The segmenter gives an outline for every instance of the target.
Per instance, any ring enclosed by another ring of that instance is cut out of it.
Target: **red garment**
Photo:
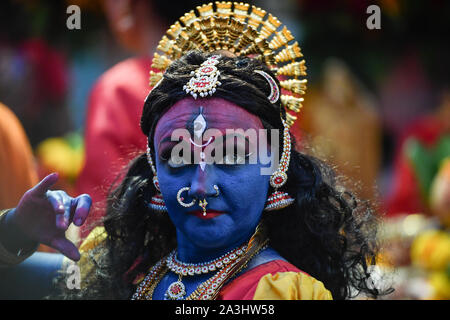
[[[221,289],[217,299],[220,300],[253,300],[254,295],[258,284],[261,278],[265,275],[269,273],[273,275],[279,272],[286,272],[290,271],[295,272],[302,272],[295,266],[283,260],[273,260],[260,265],[246,272],[235,279]]]
[[[145,99],[149,92],[149,74],[151,63],[151,58],[131,58],[116,65],[102,75],[93,88],[89,101],[85,131],[85,142],[86,156],[85,165],[76,184],[78,194],[87,193],[92,197],[93,203],[92,211],[87,221],[80,230],[83,238],[89,234],[93,226],[104,214],[107,194],[113,182],[122,180],[117,178],[127,164],[139,153],[146,150],[146,138],[140,129],[140,119]]]
[[[414,170],[408,158],[404,149],[406,139],[413,138],[417,139],[426,146],[430,146],[434,144],[444,132],[444,127],[443,122],[433,116],[421,118],[411,124],[407,128],[399,139],[397,153],[395,157],[392,192],[387,201],[387,214],[391,216],[398,214],[404,214],[425,213],[428,211],[427,206],[424,202]]]

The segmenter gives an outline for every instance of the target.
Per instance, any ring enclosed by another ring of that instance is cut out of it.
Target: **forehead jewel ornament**
[[[220,55],[213,55],[204,62],[201,65],[196,71],[192,71],[191,74],[193,76],[189,81],[183,88],[183,89],[187,94],[191,94],[196,100],[198,96],[202,97],[211,96],[216,91],[216,87],[221,85],[221,82],[218,80],[220,73],[216,66],[219,62]]]
[[[184,91],[196,98],[206,97],[212,95],[220,84],[219,78],[220,74],[217,65],[220,59],[220,55],[214,55],[215,51],[226,50],[240,57],[250,56],[265,63],[271,72],[278,78],[281,89],[276,85],[275,80],[263,71],[257,72],[268,81],[272,91],[268,98],[271,102],[280,99],[282,107],[286,110],[284,123],[289,129],[297,119],[297,113],[301,110],[307,82],[305,61],[298,43],[288,29],[276,17],[262,9],[249,4],[233,2],[216,2],[199,6],[184,15],[170,27],[160,41],[154,54],[150,76],[150,86],[154,86],[161,80],[166,69],[177,59],[193,49],[213,54],[206,60],[192,73],[192,77],[184,87]]]

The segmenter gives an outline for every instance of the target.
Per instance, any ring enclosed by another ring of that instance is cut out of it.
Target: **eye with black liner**
[[[247,58],[246,58],[236,61],[236,67],[240,68],[244,68],[248,66],[249,62]]]
[[[245,144],[234,142],[233,144],[231,150],[227,150],[227,147],[225,143],[223,146],[222,154],[223,156],[222,161],[217,164],[228,165],[239,165],[246,164],[249,157],[252,153],[253,152],[249,152],[249,143],[246,139],[244,143]]]
[[[224,155],[224,160],[223,164],[228,165],[236,165],[245,164],[247,159],[250,154],[246,154],[244,150],[235,145],[234,149],[232,154],[226,153]]]
[[[181,154],[175,155],[172,154],[173,147],[167,147],[160,151],[159,158],[163,163],[167,163],[167,165],[171,168],[179,168],[185,166],[186,164],[183,160],[184,156],[183,151],[182,149],[180,153]]]
[[[172,148],[168,147],[167,147],[160,151],[159,156],[160,160],[164,161],[168,161],[169,160],[171,156]]]

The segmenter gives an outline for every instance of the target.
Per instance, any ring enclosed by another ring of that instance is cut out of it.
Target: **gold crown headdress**
[[[289,128],[298,119],[296,115],[301,109],[307,81],[304,77],[306,76],[306,67],[301,50],[291,33],[276,17],[262,9],[244,3],[216,2],[202,5],[184,15],[170,27],[160,41],[153,58],[152,68],[159,70],[150,72],[150,86],[155,86],[162,79],[164,71],[177,59],[190,50],[199,50],[205,52],[213,52],[219,50],[227,50],[238,56],[250,56],[261,59],[280,80],[280,86],[285,90],[281,96],[281,102],[286,111],[285,125]],[[209,95],[212,89],[208,88]]]

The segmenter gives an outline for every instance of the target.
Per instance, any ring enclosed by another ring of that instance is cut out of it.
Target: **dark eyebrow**
[[[222,139],[223,146],[225,146],[226,145],[228,140],[232,140],[230,139],[233,138],[233,144],[234,142],[234,138],[244,138],[247,143],[249,143],[249,139],[245,136],[241,134],[234,134],[233,136],[221,135]],[[218,145],[220,140],[218,139],[214,136],[214,140],[211,144],[214,148]]]
[[[160,145],[165,142],[175,142],[180,141],[180,138],[183,138],[183,135],[179,134],[181,135],[175,136],[175,140],[172,140],[173,131],[172,134],[168,135],[164,138],[160,140],[159,145]],[[183,128],[176,128],[179,129],[185,129]]]
[[[162,149],[161,148],[161,145],[167,142],[175,142],[177,141],[172,141],[171,136],[168,136],[164,138],[159,142],[158,146],[158,150]]]
[[[168,141],[172,141],[171,138],[171,136],[168,136],[164,138],[160,141],[159,145],[160,144],[161,144]]]

